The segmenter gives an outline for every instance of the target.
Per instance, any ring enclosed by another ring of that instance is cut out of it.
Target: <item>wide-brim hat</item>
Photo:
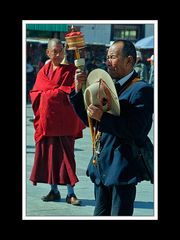
[[[92,104],[98,106],[103,106],[103,111],[118,116],[120,115],[120,106],[118,97],[114,83],[111,77],[105,70],[97,68],[89,73],[86,83],[86,88],[84,94],[84,101],[86,109],[90,104]]]

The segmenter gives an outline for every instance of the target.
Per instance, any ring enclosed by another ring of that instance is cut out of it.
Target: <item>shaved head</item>
[[[62,45],[61,41],[60,40],[56,38],[53,38],[49,40],[48,45],[48,49],[51,49],[53,47],[51,46],[55,44],[56,46],[57,44]]]

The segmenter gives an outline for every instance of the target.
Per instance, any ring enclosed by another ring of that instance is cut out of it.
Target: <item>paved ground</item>
[[[135,208],[133,217],[108,217],[110,218],[102,217],[93,217],[93,212],[95,204],[93,190],[93,185],[90,180],[85,173],[92,151],[91,141],[90,136],[90,132],[87,127],[84,131],[84,138],[76,140],[75,148],[75,152],[77,168],[77,173],[79,180],[75,187],[75,192],[78,197],[82,202],[82,206],[73,206],[65,202],[65,198],[67,193],[66,186],[60,186],[59,189],[61,193],[62,198],[60,202],[44,202],[41,200],[41,196],[45,195],[49,192],[50,188],[48,184],[38,184],[37,186],[33,186],[29,179],[30,173],[32,168],[34,157],[35,148],[34,141],[34,134],[33,123],[28,120],[33,118],[32,108],[30,104],[28,104],[26,110],[26,125],[24,129],[26,141],[24,141],[23,178],[23,219],[44,219],[42,220],[51,219],[102,219],[157,219],[157,184],[152,185],[151,183],[145,181],[141,183],[137,186],[137,193],[135,203]],[[153,141],[153,127],[149,135]]]

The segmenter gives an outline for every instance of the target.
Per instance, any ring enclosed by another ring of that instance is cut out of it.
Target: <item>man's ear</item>
[[[127,65],[131,67],[133,66],[133,61],[134,61],[132,56],[128,56],[125,60]]]

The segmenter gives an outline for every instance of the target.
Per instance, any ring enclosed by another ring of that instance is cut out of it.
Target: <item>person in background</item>
[[[148,75],[147,66],[143,63],[142,59],[142,55],[140,51],[136,51],[136,56],[137,54],[136,59],[136,63],[134,67],[136,72],[137,72],[139,77],[140,77],[141,80],[144,80],[148,82]]]
[[[44,64],[42,55],[41,57],[40,55],[39,60],[37,64],[37,71],[38,73],[43,66]]]
[[[75,139],[82,137],[82,130],[84,129],[84,125],[75,113],[69,100],[69,94],[74,88],[74,76],[76,68],[73,64],[65,65],[61,64],[64,56],[63,46],[59,39],[54,38],[49,40],[48,47],[46,52],[50,60],[47,64],[43,65],[37,75],[36,81],[30,93],[34,115],[35,117],[34,122],[35,134],[34,136],[36,145],[35,146],[35,154],[33,167],[31,172],[30,179],[35,186],[38,183],[49,183],[51,188],[47,195],[42,197],[42,200],[46,202],[51,201],[58,201],[62,198],[58,189],[58,185],[67,185],[67,190],[66,203],[74,205],[80,205],[80,201],[75,194],[74,189],[75,184],[79,181],[76,172],[76,165],[74,153],[74,147]]]
[[[146,60],[150,62],[149,79],[149,85],[150,83],[153,87],[154,85],[154,55],[151,56],[151,57]]]
[[[96,57],[93,56],[91,59],[91,61],[87,62],[86,67],[85,65],[86,71],[87,75],[88,74],[93,70],[99,67],[98,63],[99,64],[100,64],[100,60]]]
[[[143,180],[136,163],[133,151],[134,144],[141,146],[146,140],[152,125],[153,105],[153,87],[143,80],[139,81],[138,73],[133,69],[136,62],[136,49],[131,41],[121,39],[115,41],[110,47],[107,54],[107,69],[109,74],[114,81],[120,104],[120,115],[116,116],[110,113],[103,111],[101,107],[90,104],[86,112],[82,87],[87,78],[86,74],[82,72],[76,71],[75,80],[75,90],[70,93],[70,100],[76,112],[86,125],[89,126],[87,115],[93,120],[98,132],[100,133],[98,142],[95,143],[96,148],[94,152],[96,159],[96,165],[93,165],[93,155],[87,167],[87,174],[94,184],[95,202],[94,216],[133,216],[134,204],[136,193],[136,185]]]
[[[26,65],[26,84],[27,82],[26,87],[26,99],[27,103],[30,103],[30,98],[29,93],[33,86],[35,81],[36,76],[35,75],[35,70],[32,64],[31,56],[30,58],[28,55]]]
[[[102,58],[104,59],[100,60],[99,64],[97,65],[98,67],[99,68],[104,70],[107,71],[106,60],[106,58]]]

